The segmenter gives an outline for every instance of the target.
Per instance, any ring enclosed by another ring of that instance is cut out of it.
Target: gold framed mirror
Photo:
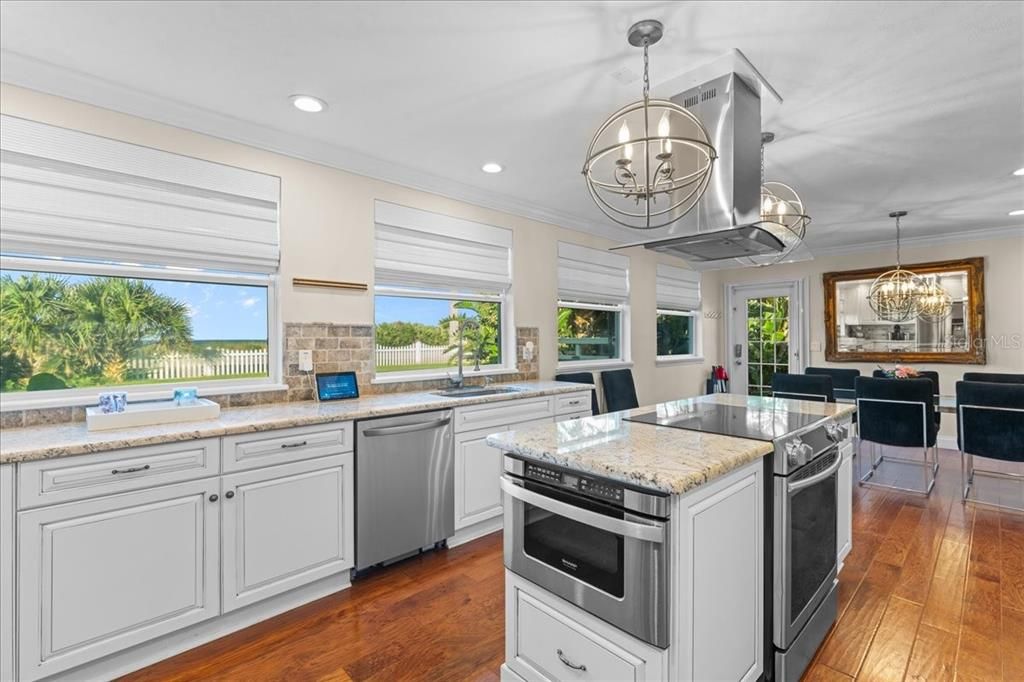
[[[896,322],[880,319],[867,300],[873,280],[894,266],[823,273],[825,304],[826,360],[832,362],[847,362],[985,364],[986,358],[984,323],[984,258],[976,257],[961,260],[908,264],[901,267],[920,276],[925,282],[942,287],[950,297],[944,313],[936,318],[915,316],[905,321]]]

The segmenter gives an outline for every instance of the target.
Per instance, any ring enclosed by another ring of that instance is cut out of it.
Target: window
[[[662,360],[699,359],[701,354],[700,341],[700,274],[694,271],[666,264],[658,264],[656,276],[657,329],[656,331],[657,359]]]
[[[375,382],[399,381],[445,377],[459,363],[458,350],[461,327],[464,371],[494,373],[515,372],[515,329],[512,318],[511,275],[512,232],[505,229],[384,202],[375,202]]]
[[[0,277],[0,389],[6,394],[81,388],[110,388],[149,384],[192,384],[212,381],[269,379],[269,301],[267,284],[242,284],[178,280],[5,268]]]
[[[560,366],[567,368],[595,363],[602,364],[629,362],[628,330],[629,310],[629,258],[624,256],[575,244],[558,242],[558,289],[557,328]]]
[[[502,366],[502,304],[497,301],[379,295],[375,299],[375,363],[377,373],[402,372],[449,369],[458,363],[458,348],[459,326],[463,326],[463,360],[467,368],[478,366],[485,370]]]
[[[696,356],[696,315],[693,311],[687,312],[659,310],[657,316],[657,357],[662,358],[673,358],[683,356]]]
[[[565,362],[616,359],[620,357],[620,311],[611,309],[595,309],[564,304],[559,306],[557,327],[559,347],[559,362]]]
[[[0,173],[4,190],[0,198],[4,216],[0,263],[0,392],[4,409],[94,403],[99,389],[119,387],[135,399],[170,398],[171,385],[199,385],[201,391],[220,393],[282,387],[275,290],[279,259],[278,208],[281,181],[276,177],[4,115]]]

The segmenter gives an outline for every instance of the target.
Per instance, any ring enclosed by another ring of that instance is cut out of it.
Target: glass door
[[[800,318],[797,312],[795,285],[764,287],[737,287],[732,291],[730,364],[731,392],[757,396],[772,396],[772,378],[777,373],[802,373],[798,351],[793,340],[798,338]]]

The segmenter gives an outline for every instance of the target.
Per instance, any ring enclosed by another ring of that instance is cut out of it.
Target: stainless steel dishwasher
[[[454,534],[454,467],[452,410],[445,410],[357,421],[356,463],[356,571],[394,560],[439,543]]]

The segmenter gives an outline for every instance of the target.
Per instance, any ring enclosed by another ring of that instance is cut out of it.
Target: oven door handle
[[[526,489],[503,476],[500,482],[502,490],[511,497],[586,525],[630,538],[659,544],[664,542],[664,525],[649,525],[627,521],[610,517],[578,507]]]
[[[798,491],[811,486],[835,474],[842,465],[843,458],[842,454],[837,452],[836,461],[826,469],[805,479],[787,484],[787,493],[791,495]]]

